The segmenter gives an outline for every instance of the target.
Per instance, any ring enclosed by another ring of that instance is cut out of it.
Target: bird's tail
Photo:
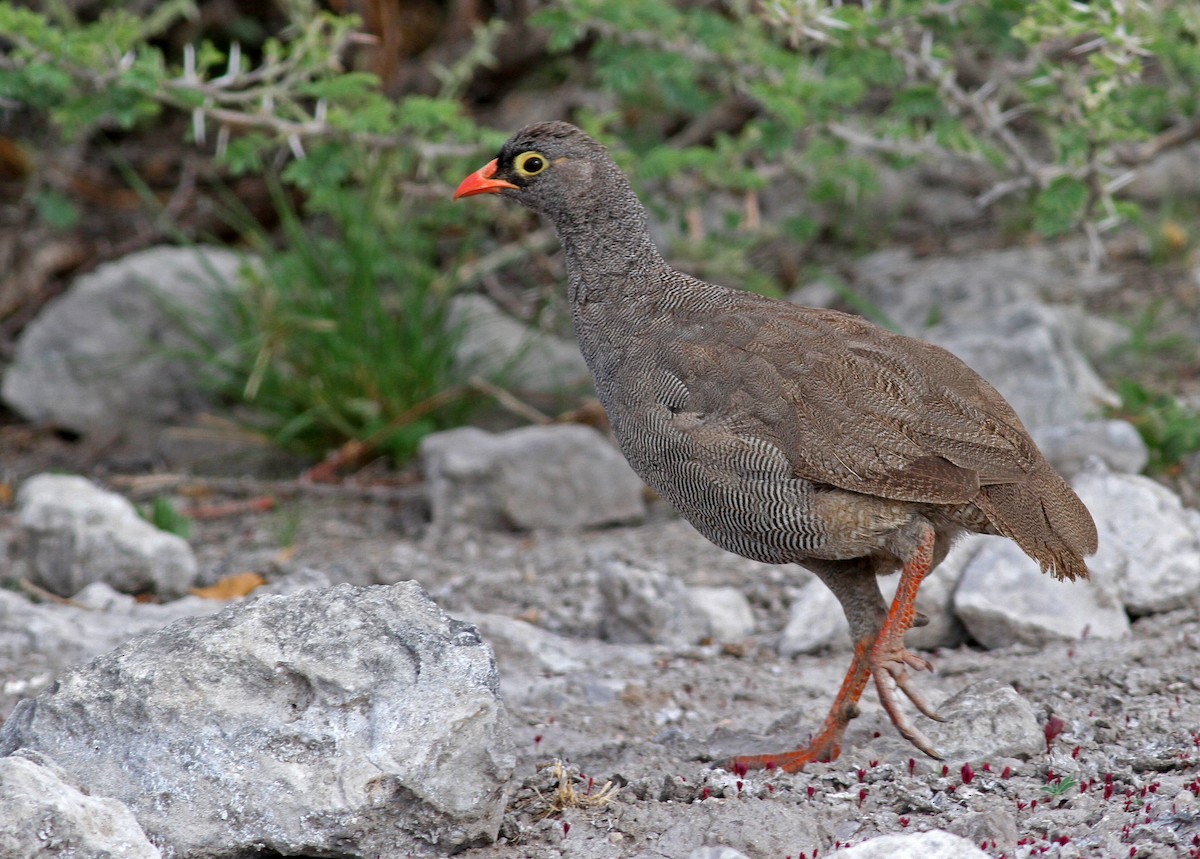
[[[1044,572],[1049,572],[1061,579],[1087,578],[1089,574],[1083,558],[1095,552],[1099,543],[1096,526],[1087,508],[1071,488],[1046,462],[1042,468],[1029,475],[1025,481],[985,486],[974,500],[998,532],[1014,541],[1030,556],[1039,562]]]

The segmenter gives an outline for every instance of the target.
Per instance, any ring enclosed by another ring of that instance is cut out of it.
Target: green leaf
[[[1034,203],[1034,227],[1037,232],[1046,237],[1054,237],[1067,233],[1081,221],[1088,198],[1088,188],[1082,181],[1071,177],[1059,177],[1038,193]]]
[[[297,86],[296,91],[300,94],[315,98],[321,98],[333,101],[352,101],[363,98],[370,94],[378,91],[380,81],[376,75],[364,72],[347,72],[338,75],[307,82]]]
[[[34,202],[39,219],[46,223],[56,230],[69,230],[77,224],[80,216],[79,210],[70,199],[52,190],[46,190],[36,195]]]

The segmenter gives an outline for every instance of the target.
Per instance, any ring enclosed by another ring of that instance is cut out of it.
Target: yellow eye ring
[[[521,175],[526,176],[532,176],[544,171],[550,162],[544,156],[537,152],[533,151],[527,151],[518,155],[514,161],[514,166]]]

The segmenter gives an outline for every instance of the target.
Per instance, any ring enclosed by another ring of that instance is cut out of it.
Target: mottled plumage
[[[642,204],[604,148],[568,123],[530,125],[512,137],[493,163],[464,181],[458,196],[495,191],[549,217],[564,244],[575,333],[620,447],[636,472],[711,541],[732,552],[770,563],[796,562],[813,570],[839,596],[860,647],[825,731],[811,747],[784,755],[739,759],[748,766],[779,762],[791,770],[822,756],[834,756],[867,674],[873,671],[884,705],[902,732],[930,754],[933,750],[896,706],[891,693],[898,685],[926,715],[935,716],[909,683],[904,667],[927,667],[902,648],[902,635],[912,623],[911,598],[886,609],[874,577],[904,568],[912,593],[962,530],[1005,535],[1059,578],[1087,577],[1083,556],[1096,550],[1097,532],[1086,508],[1046,461],[1009,405],[990,385],[950,353],[926,342],[892,333],[855,316],[801,306],[707,283],[669,268],[651,241]]]

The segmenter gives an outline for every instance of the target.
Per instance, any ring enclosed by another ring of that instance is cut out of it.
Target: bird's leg
[[[928,701],[914,686],[907,669],[932,670],[930,663],[906,650],[903,640],[904,635],[912,626],[917,613],[914,604],[920,584],[932,568],[935,542],[935,533],[932,527],[926,526],[920,536],[915,549],[903,566],[897,591],[889,612],[870,651],[868,662],[881,703],[901,735],[927,755],[940,759],[930,742],[911,721],[899,706],[896,690],[901,690],[922,714],[937,721],[943,721]]]
[[[808,745],[784,753],[737,757],[726,763],[725,767],[736,771],[763,768],[776,768],[789,772],[801,771],[808,763],[834,760],[839,756],[842,739],[849,722],[859,714],[858,702],[871,675],[871,654],[887,616],[887,608],[880,594],[874,565],[865,559],[845,562],[810,563],[809,567],[835,595],[841,604],[851,627],[851,634],[855,642],[854,656],[833,704],[820,730]]]
[[[905,738],[931,757],[939,758],[930,741],[916,728],[899,706],[895,689],[902,691],[922,714],[940,722],[941,718],[912,682],[907,669],[932,670],[930,663],[906,650],[902,638],[918,617],[914,603],[921,582],[934,565],[935,531],[926,523],[916,530],[902,570],[896,595],[889,610],[879,594],[875,572],[872,566],[812,565],[812,569],[837,596],[847,616],[855,642],[854,657],[837,696],[820,731],[809,745],[784,753],[736,757],[723,766],[736,771],[775,767],[787,772],[798,772],[811,762],[835,760],[840,753],[840,744],[850,720],[859,714],[858,702],[872,673],[880,700],[891,721]]]
[[[735,757],[722,765],[727,769],[736,772],[754,769],[779,769],[786,772],[799,772],[809,763],[835,760],[840,755],[842,738],[850,721],[858,715],[858,702],[870,676],[869,660],[875,637],[863,637],[856,642],[854,657],[836,698],[821,729],[809,745],[782,753]]]

